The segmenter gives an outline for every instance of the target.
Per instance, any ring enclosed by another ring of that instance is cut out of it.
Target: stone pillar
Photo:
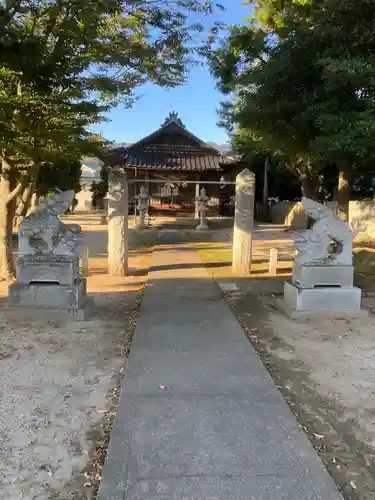
[[[200,195],[200,185],[198,181],[195,186],[195,219],[199,219],[200,218],[199,211],[199,203],[198,199]]]
[[[270,249],[269,268],[269,273],[272,274],[277,274],[278,260],[278,251],[276,248],[272,248]]]
[[[108,182],[108,271],[111,276],[126,276],[128,269],[128,185],[126,173],[120,170],[110,170]]]
[[[252,247],[252,232],[254,224],[254,209],[255,187],[255,175],[246,168],[236,178],[236,192],[235,213],[233,235],[232,262],[232,270],[234,274],[246,275],[250,273],[251,269]]]

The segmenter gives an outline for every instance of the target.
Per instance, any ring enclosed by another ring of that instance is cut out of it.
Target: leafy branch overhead
[[[63,144],[71,144],[71,140],[76,137],[78,149],[82,147],[84,139],[91,139],[85,128],[102,120],[102,113],[120,102],[130,106],[134,99],[134,89],[146,81],[165,86],[175,86],[183,83],[189,65],[206,45],[201,35],[203,25],[189,22],[189,12],[208,14],[212,11],[211,3],[198,0],[165,2],[148,0],[134,0],[80,1],[62,0],[58,2],[21,0],[16,2],[8,2],[3,8],[3,21],[0,26],[2,61],[0,76],[1,107],[0,126],[0,146],[12,155],[22,155],[35,161],[56,149],[59,154]]]
[[[103,121],[103,113],[119,104],[130,106],[135,100],[134,90],[145,81],[167,87],[173,87],[184,83],[190,65],[198,61],[202,54],[207,53],[220,26],[213,24],[210,35],[207,39],[203,24],[191,21],[193,17],[210,15],[215,7],[209,0],[59,0],[9,0],[0,6],[0,144],[1,160],[0,183],[0,278],[4,273],[4,262],[11,259],[9,250],[12,218],[15,212],[15,198],[20,197],[25,208],[43,178],[43,190],[54,179],[61,184],[65,175],[54,175],[53,170],[58,169],[70,176],[70,169],[83,156],[97,156],[106,145],[105,140],[91,132],[91,127]]]
[[[211,56],[211,68],[220,89],[230,97],[222,107],[223,116],[235,136],[243,128],[273,154],[282,154],[298,175],[305,193],[315,197],[320,178],[329,170],[339,174],[338,192],[345,184],[346,206],[350,187],[356,179],[373,167],[375,152],[373,139],[375,128],[374,110],[375,82],[375,59],[372,55],[375,48],[375,33],[373,26],[375,3],[367,0],[284,0],[257,0],[254,4],[254,15],[248,23],[232,28],[230,34]]]

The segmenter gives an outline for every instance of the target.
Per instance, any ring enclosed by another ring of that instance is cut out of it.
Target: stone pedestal
[[[76,311],[85,309],[87,303],[86,280],[82,278],[77,282],[70,285],[64,285],[48,283],[26,284],[15,283],[9,286],[9,302],[11,306],[17,306],[26,309],[42,309],[63,311],[74,310]]]
[[[139,219],[138,223],[136,225],[136,229],[139,230],[143,230],[148,229],[148,226],[146,222],[145,221],[145,216],[140,216]]]
[[[295,263],[293,267],[292,276],[292,280],[284,283],[284,299],[279,304],[286,314],[293,318],[302,316],[306,316],[318,313],[334,316],[338,314],[353,317],[359,316],[361,312],[361,290],[353,286],[354,270],[353,266],[331,265],[300,265]]]
[[[79,265],[79,260],[77,257],[61,256],[46,256],[27,255],[21,256],[17,259],[17,284],[23,284],[44,283],[48,284],[71,285],[77,282],[80,274]]]
[[[346,313],[359,311],[361,306],[361,289],[354,287],[349,287],[345,288],[339,287],[327,287],[303,288],[291,282],[285,282],[284,287],[284,301],[287,308],[292,311],[303,312],[328,312],[333,313],[342,312]]]
[[[353,286],[354,274],[354,266],[336,265],[300,265],[295,263],[293,266],[292,277],[292,282],[302,288],[314,288],[318,286],[325,286],[349,288]]]
[[[77,319],[86,319],[88,301],[86,287],[86,279],[80,277],[78,257],[46,255],[27,255],[18,257],[17,264],[17,282],[9,286],[8,293],[8,302],[11,309],[21,312],[33,311],[37,317],[45,312],[50,314],[54,311],[60,315],[64,313]]]
[[[196,228],[197,231],[206,231],[210,229],[202,212],[201,213],[200,218],[201,216],[200,223]]]

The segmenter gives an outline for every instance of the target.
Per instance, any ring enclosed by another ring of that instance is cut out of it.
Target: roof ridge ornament
[[[179,114],[175,111],[171,111],[165,119],[162,125],[162,127],[166,125],[171,122],[175,122],[179,124],[181,127],[186,128],[182,121],[178,115]]]

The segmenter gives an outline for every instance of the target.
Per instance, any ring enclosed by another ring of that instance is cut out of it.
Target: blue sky
[[[149,134],[160,126],[170,111],[177,111],[185,126],[193,133],[205,141],[212,141],[218,143],[225,143],[228,139],[225,131],[217,126],[218,117],[217,110],[223,97],[215,87],[215,83],[206,67],[194,67],[191,71],[187,83],[182,87],[166,90],[150,84],[140,87],[137,93],[141,97],[130,110],[123,107],[118,107],[110,112],[107,116],[111,121],[94,128],[103,133],[106,139],[118,142],[134,142]],[[215,14],[215,20],[221,21],[227,24],[238,24],[249,15],[249,7],[242,7],[243,0],[221,0],[221,4],[226,7],[226,11]]]

